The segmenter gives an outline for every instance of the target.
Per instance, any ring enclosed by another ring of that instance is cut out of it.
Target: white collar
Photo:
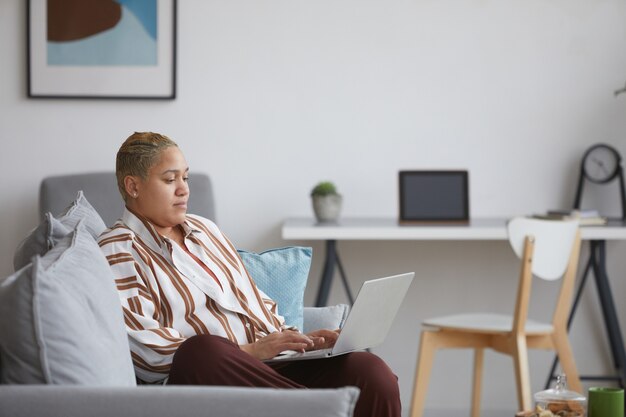
[[[121,220],[124,225],[130,229],[142,240],[154,249],[163,249],[166,242],[170,243],[170,239],[160,234],[152,223],[147,219],[134,213],[126,207],[125,208]],[[186,220],[181,224],[183,231],[185,239],[192,233],[198,233],[201,231],[194,227]]]

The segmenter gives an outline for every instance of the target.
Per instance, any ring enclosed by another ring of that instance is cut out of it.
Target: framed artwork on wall
[[[175,99],[176,92],[176,0],[27,0],[28,96],[32,98],[149,99]]]

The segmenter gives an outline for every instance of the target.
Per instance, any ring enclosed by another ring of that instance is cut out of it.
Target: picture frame
[[[451,223],[469,223],[469,181],[468,170],[412,170],[412,171],[399,171],[399,221],[404,224],[432,222]]]
[[[159,0],[102,2],[104,10],[93,11],[93,2],[66,2],[59,0],[27,0],[27,94],[29,98],[134,99],[159,99],[170,100],[176,98],[176,30],[177,0]],[[77,14],[86,18],[76,19]]]

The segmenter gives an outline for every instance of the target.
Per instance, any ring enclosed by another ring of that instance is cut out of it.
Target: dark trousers
[[[355,352],[331,358],[288,362],[268,365],[258,360],[240,349],[237,345],[222,337],[206,335],[190,337],[180,346],[174,356],[168,383],[178,385],[210,385],[281,388],[333,388],[347,386],[356,386],[361,390],[354,414],[355,417],[400,417],[401,408],[397,378],[383,360],[369,352]]]

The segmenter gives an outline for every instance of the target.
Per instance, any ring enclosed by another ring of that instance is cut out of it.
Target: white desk
[[[317,223],[313,218],[290,218],[285,221],[282,228],[282,237],[286,240],[322,240],[326,242],[326,257],[316,300],[316,306],[326,305],[334,273],[335,264],[337,266],[349,299],[353,299],[337,249],[337,240],[439,240],[470,241],[507,240],[506,218],[474,218],[469,223],[445,224],[400,225],[395,218],[342,218],[336,223]],[[614,377],[581,377],[581,379],[601,380],[616,379],[624,386],[626,382],[626,355],[606,267],[606,254],[605,245],[607,240],[626,240],[626,222],[619,220],[613,220],[604,226],[581,226],[581,237],[590,243],[590,255],[577,291],[570,316],[570,323],[578,304],[589,271],[593,270],[613,358],[618,375]]]
[[[348,218],[342,219],[336,223],[317,223],[313,218],[290,218],[285,221],[282,227],[282,238],[286,240],[429,240],[507,240],[506,223],[506,218],[480,218],[472,219],[469,223],[445,224],[399,225],[397,219],[389,218]],[[582,240],[626,240],[626,224],[621,221],[611,221],[609,225],[603,226],[585,226],[581,228]]]

